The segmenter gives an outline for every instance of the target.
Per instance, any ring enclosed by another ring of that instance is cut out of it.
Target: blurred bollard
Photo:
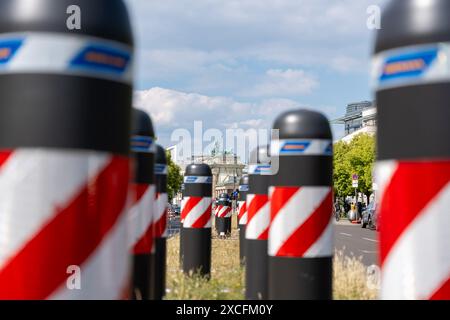
[[[247,209],[246,202],[249,185],[248,184],[249,179],[248,175],[244,175],[240,180],[239,187],[238,215],[239,239],[240,263],[243,264],[245,260],[245,230],[248,217],[247,216]]]
[[[269,194],[271,213],[268,244],[269,262],[269,299],[285,299],[289,300],[306,299],[332,299],[332,257],[333,249],[332,196],[332,135],[328,119],[320,113],[306,110],[295,110],[283,114],[276,119],[273,129],[279,130],[279,139],[272,140],[271,149],[272,163],[277,156],[279,163],[278,172],[271,175]]]
[[[449,22],[450,2],[445,0],[427,1],[391,1],[383,14],[383,25],[376,38],[373,69],[373,82],[377,103],[377,124],[378,160],[375,172],[376,181],[379,187],[377,194],[381,199],[378,208],[380,235],[381,299],[450,299],[450,124],[450,67],[450,26]]]
[[[269,154],[270,146],[259,147],[251,153],[249,164],[249,174],[248,178],[249,190],[247,196],[247,203],[248,217],[246,229],[246,238],[245,242],[246,252],[246,299],[251,300],[266,300],[268,296],[268,234],[270,222],[270,206],[268,196],[269,180],[271,172],[270,158]]]
[[[89,1],[85,0],[1,0],[0,5],[0,169],[1,254],[0,263],[0,299],[116,299],[128,297],[130,268],[127,246],[127,199],[129,184],[129,145],[132,84],[133,38],[126,7],[121,0]],[[65,14],[69,5],[78,5],[84,13],[82,29],[74,31],[67,29]],[[107,5],[108,15],[88,14],[102,12]]]
[[[211,243],[212,189],[212,175],[210,167],[205,164],[192,164],[186,167],[184,182],[185,186],[184,195],[182,203],[182,211],[184,212],[183,233],[183,258],[182,260],[183,270],[187,275],[191,272],[199,272],[201,275],[209,277],[211,266]]]
[[[154,131],[151,119],[145,112],[137,109],[133,109],[133,134],[131,140],[131,148],[134,161],[134,180],[132,184],[134,191],[134,199],[129,213],[129,217],[131,232],[133,236],[131,244],[133,259],[133,289],[132,294],[134,299],[145,300],[150,299],[150,287],[155,285],[152,283],[151,264],[151,255],[153,250],[154,234],[153,230],[155,202],[155,176],[154,172],[155,154]]]
[[[167,226],[168,221],[167,210],[168,199],[167,190],[167,178],[168,170],[165,149],[157,144],[155,164],[155,174],[156,196],[154,215],[153,232],[154,230],[154,250],[152,253],[151,258],[152,274],[153,278],[151,282],[150,298],[153,300],[162,300],[165,294],[166,286],[166,248]]]

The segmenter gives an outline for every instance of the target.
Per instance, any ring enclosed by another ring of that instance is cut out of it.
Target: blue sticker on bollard
[[[244,192],[250,191],[249,190],[249,185],[239,185],[239,191]]]
[[[123,74],[126,70],[130,61],[131,57],[129,53],[123,50],[102,45],[88,45],[71,61],[70,68],[77,69],[91,69],[97,72],[103,72],[119,74]]]
[[[167,175],[168,172],[167,165],[161,164],[155,164],[154,171],[156,175]]]
[[[271,148],[271,154],[274,156],[291,156],[308,155],[319,155],[332,156],[332,143],[330,140],[312,139],[304,139],[300,140],[294,139],[286,139],[284,140],[276,140],[272,141]]]
[[[155,151],[155,147],[154,140],[152,137],[146,136],[140,136],[136,135],[131,138],[131,149],[133,152],[140,153],[154,153]]]
[[[212,182],[212,177],[208,176],[185,176],[184,179],[184,183],[194,183],[211,184]]]
[[[6,39],[4,40],[0,40],[0,66],[5,65],[9,63],[23,43],[23,39]]]
[[[271,171],[272,168],[270,164],[266,164],[268,165],[249,165],[249,174],[256,175],[270,175]]]
[[[395,55],[386,59],[383,68],[383,72],[380,77],[380,81],[381,83],[392,80],[399,79],[412,79],[422,77],[430,67],[437,57],[438,51],[437,47],[429,50],[415,52],[404,54]]]
[[[431,44],[412,46],[385,51],[380,53],[374,57],[372,69],[372,85],[376,90],[427,83],[450,81],[450,66],[449,62],[450,56],[450,45],[447,43],[439,43],[435,44]]]

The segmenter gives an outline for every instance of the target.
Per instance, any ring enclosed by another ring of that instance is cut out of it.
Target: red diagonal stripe
[[[247,210],[246,206],[246,202],[242,202],[240,207],[239,209],[238,220],[241,220]]]
[[[167,208],[165,202],[164,205],[164,212],[161,216],[159,220],[154,223],[154,226],[155,238],[159,238],[162,237],[167,227]],[[161,201],[161,193],[157,192],[159,193],[156,193],[156,199],[157,203]],[[158,204],[158,210],[160,206]]]
[[[104,238],[116,223],[118,218],[125,210],[129,177],[129,160],[124,157],[114,157],[108,165],[91,181],[61,208],[55,208],[54,219],[47,223],[16,255],[12,257],[0,271],[0,299],[45,299],[61,285],[65,282],[68,276],[66,272],[68,266],[73,265],[81,266],[98,247]]]
[[[423,162],[400,162],[396,171],[392,177],[384,192],[379,211],[380,221],[380,254],[381,263],[382,265],[396,241],[414,220],[419,216],[421,212],[445,186],[450,180],[450,167],[447,161],[429,163]]]
[[[161,216],[159,220],[154,223],[154,230],[155,234],[154,236],[155,238],[159,238],[163,236],[164,232],[166,231],[167,223],[167,209],[165,206],[164,212]],[[160,199],[161,197],[161,193],[157,193],[156,195],[156,199],[157,203],[161,201]],[[164,206],[167,204],[163,204]],[[157,206],[158,208],[159,210],[159,206]]]
[[[300,190],[300,187],[275,187],[270,199],[271,213],[271,221],[275,220],[274,219],[280,211],[296,192]]]
[[[149,184],[137,183],[132,183],[132,188],[134,196],[133,195],[134,200],[133,203],[135,203],[139,202],[145,193],[146,193],[150,186]]]
[[[211,215],[212,205],[210,204],[203,214],[192,224],[192,228],[204,228],[211,218]]]
[[[258,236],[258,240],[268,240],[268,238],[269,226],[262,232],[264,233],[262,233]]]
[[[12,150],[1,150],[0,153],[0,168],[5,164],[12,154],[13,153]]]
[[[433,300],[450,300],[450,274],[449,277],[445,283],[434,293],[430,299]]]
[[[332,211],[332,192],[330,191],[318,207],[308,218],[287,240],[280,248],[277,253],[277,256],[299,257],[303,256],[306,252],[320,237],[330,222]]]
[[[138,254],[150,254],[152,250],[154,234],[154,226],[152,222],[148,227],[145,232],[142,236],[133,247],[133,254],[137,255]]]
[[[264,195],[258,194],[254,196],[252,200],[249,204],[248,210],[247,224],[249,224],[256,214],[260,211],[263,206],[267,204],[268,200],[268,195]]]
[[[184,220],[189,213],[202,199],[202,197],[190,197],[186,204],[185,205],[182,209],[181,216],[181,220]]]
[[[225,206],[225,211],[224,209],[220,215],[221,218],[224,218],[231,210],[231,208],[227,206],[226,208]]]

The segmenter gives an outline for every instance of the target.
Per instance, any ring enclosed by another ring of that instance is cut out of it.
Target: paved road
[[[343,250],[346,256],[350,256],[352,255],[358,257],[362,256],[362,262],[367,266],[374,264],[378,264],[378,234],[375,230],[362,229],[360,224],[353,225],[346,221],[341,221],[336,224],[335,231],[335,248],[338,250]]]
[[[346,256],[351,256],[362,257],[362,262],[367,266],[374,264],[378,264],[378,247],[377,232],[372,230],[364,229],[358,224],[354,225],[345,220],[342,220],[335,224],[335,248],[338,250],[343,250]],[[169,238],[179,232],[180,225],[179,216],[169,222]]]

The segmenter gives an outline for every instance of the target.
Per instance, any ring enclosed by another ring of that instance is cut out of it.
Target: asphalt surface
[[[335,246],[336,250],[342,250],[346,256],[350,256],[361,257],[363,265],[369,266],[374,264],[378,265],[378,232],[373,230],[363,229],[360,224],[352,224],[345,220],[341,220],[335,224]]]
[[[346,256],[353,256],[361,259],[362,263],[367,266],[375,264],[378,265],[378,234],[376,231],[362,228],[360,224],[352,224],[346,220],[341,220],[335,224],[335,250],[342,250]],[[180,225],[179,217],[170,220],[169,225],[169,238],[179,232]]]

